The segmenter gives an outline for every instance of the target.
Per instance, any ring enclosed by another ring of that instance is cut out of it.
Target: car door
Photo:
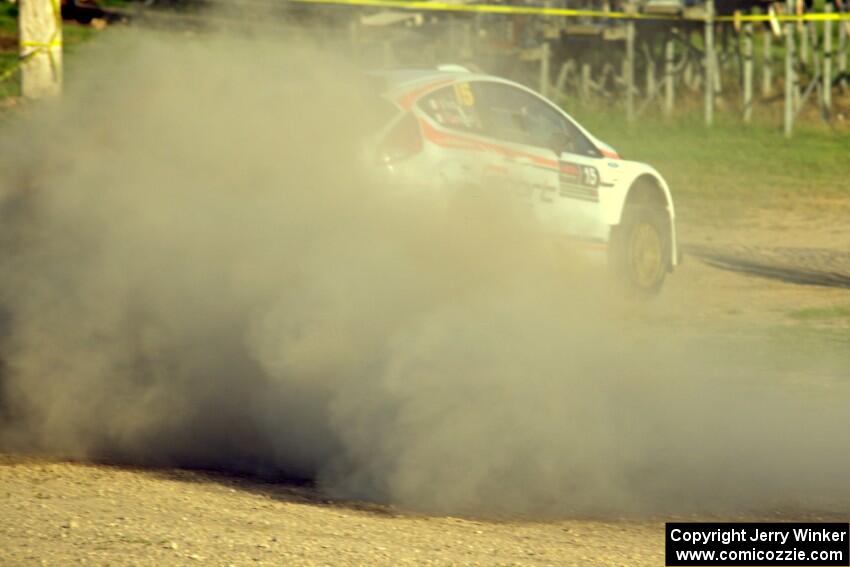
[[[483,83],[479,88],[481,92],[480,110],[491,136],[509,145],[515,152],[506,159],[511,165],[511,180],[519,188],[530,188],[532,202],[537,220],[549,230],[592,240],[606,240],[608,227],[601,221],[599,206],[599,189],[601,182],[599,171],[601,154],[592,142],[555,106],[532,92],[512,84],[492,81]]]
[[[535,144],[527,123],[525,111],[529,102],[529,93],[505,83],[490,81],[479,81],[474,84],[479,97],[479,107],[487,134],[491,139],[491,151],[499,158],[505,169],[509,183],[507,189],[510,194],[521,199],[536,209],[536,201],[548,202],[557,198],[558,184],[558,162],[552,149]]]
[[[417,103],[418,111],[427,117],[421,123],[423,136],[434,148],[434,173],[440,177],[443,187],[447,189],[453,198],[474,198],[482,196],[498,187],[507,186],[507,170],[494,153],[485,133],[485,129],[480,112],[480,102],[472,82],[460,81],[439,89],[421,98]]]

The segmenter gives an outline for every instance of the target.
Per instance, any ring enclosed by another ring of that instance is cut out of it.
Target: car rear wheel
[[[611,263],[619,278],[633,291],[646,296],[657,294],[662,287],[670,265],[670,234],[669,223],[666,211],[656,204],[628,204],[624,210],[622,223],[613,230],[611,241]]]

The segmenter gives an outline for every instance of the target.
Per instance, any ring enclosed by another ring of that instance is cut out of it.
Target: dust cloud
[[[191,37],[155,32],[121,32],[79,55],[64,101],[30,110],[0,134],[0,196],[2,200],[0,299],[4,312],[1,444],[4,448],[154,465],[211,467],[316,481],[330,495],[375,500],[433,513],[526,516],[604,515],[771,510],[791,507],[847,510],[850,505],[850,445],[847,390],[811,395],[778,386],[782,379],[754,356],[732,356],[731,347],[682,338],[662,325],[645,323],[630,301],[621,300],[602,276],[527,224],[521,206],[492,203],[485,214],[451,217],[440,198],[405,194],[374,179],[362,135],[373,127],[369,85],[345,58],[300,43],[213,34]]]

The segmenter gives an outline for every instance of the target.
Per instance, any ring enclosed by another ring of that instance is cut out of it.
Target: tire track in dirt
[[[732,246],[723,248],[691,244],[686,244],[682,247],[685,253],[696,258],[713,267],[796,284],[832,287],[850,289],[850,252],[819,248],[770,247]]]

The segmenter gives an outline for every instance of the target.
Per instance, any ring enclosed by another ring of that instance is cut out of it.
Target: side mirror
[[[559,156],[565,152],[574,151],[574,146],[573,141],[566,133],[558,131],[552,134],[550,141],[550,148]]]

